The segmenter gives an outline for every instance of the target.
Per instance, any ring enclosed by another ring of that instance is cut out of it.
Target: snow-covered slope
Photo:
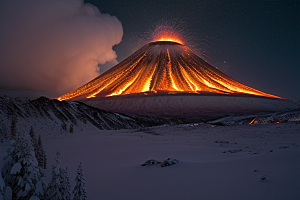
[[[219,125],[227,125],[225,126],[231,125],[235,125],[240,124],[238,125],[245,124],[263,124],[276,123],[295,122],[300,121],[300,109],[295,110],[283,112],[271,113],[253,114],[239,115],[235,115],[223,117],[216,120],[211,121],[207,122],[210,124]]]
[[[68,167],[72,189],[74,185],[74,181],[78,164],[82,161],[88,198],[92,200],[102,199],[117,200],[123,199],[138,200],[150,200],[154,199],[171,200],[263,200],[269,199],[276,200],[300,200],[300,171],[300,122],[294,122],[282,123],[247,125],[217,126],[203,123],[144,128],[129,130],[106,130],[84,131],[82,133],[62,135],[56,137],[50,136],[44,137],[44,148],[48,157],[47,181],[50,181],[52,166],[55,162],[54,158],[57,151],[61,153],[61,160],[62,168]],[[180,163],[166,167],[157,165],[141,166],[144,162],[150,159],[162,161],[168,158],[178,159]],[[4,155],[9,143],[0,143],[0,160]]]
[[[139,127],[156,125],[163,122],[153,118],[146,119],[146,118],[137,117],[114,113],[101,110],[89,106],[79,102],[71,102],[52,100],[45,97],[41,97],[35,100],[26,100],[22,101],[17,99],[13,99],[8,97],[0,97],[0,137],[11,133],[12,124],[15,122],[16,130],[21,131],[28,131],[32,125],[34,129],[42,130],[43,133],[48,134],[53,132],[60,133],[65,133],[69,132],[72,133],[84,130],[95,129],[104,129],[111,130],[116,129],[139,128]]]
[[[282,112],[295,110],[300,108],[300,103],[296,101],[261,97],[249,96],[212,95],[206,95],[186,93],[175,93],[177,94],[144,95],[140,94],[124,95],[108,97],[98,97],[82,100],[85,104],[102,109],[107,111],[128,114],[141,114],[149,116],[153,116],[158,115],[166,117],[175,117],[185,119],[187,118],[205,121],[214,119],[228,115],[239,114]]]

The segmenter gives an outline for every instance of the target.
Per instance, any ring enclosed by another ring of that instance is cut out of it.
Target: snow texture
[[[29,200],[39,200],[41,199],[36,196],[31,196]]]
[[[202,123],[185,124],[136,129],[89,131],[79,134],[70,134],[57,137],[45,137],[44,147],[48,157],[50,166],[55,164],[54,156],[57,150],[61,152],[60,158],[63,163],[63,167],[67,166],[71,170],[67,171],[71,176],[71,189],[76,185],[74,179],[77,172],[78,163],[82,162],[84,167],[85,188],[89,199],[110,199],[114,200],[125,199],[137,200],[142,199],[149,200],[154,198],[148,193],[155,193],[160,199],[189,200],[207,199],[244,200],[263,200],[268,199],[277,200],[288,199],[295,200],[300,199],[299,183],[300,153],[300,122],[287,122],[285,123],[275,123],[247,125],[247,124],[224,126]],[[140,165],[149,158],[154,158],[159,161],[169,158],[176,158],[182,163],[162,168],[158,165],[146,167]],[[9,145],[5,142],[0,145],[0,155],[3,156]],[[46,170],[48,181],[51,176],[51,168]],[[260,179],[265,176],[265,180]]]
[[[4,194],[4,200],[11,200],[12,198],[12,191],[11,187],[7,186]]]
[[[16,163],[15,163],[11,170],[10,174],[15,174],[20,173],[20,171],[22,167],[20,163],[18,162]]]
[[[1,169],[1,172],[6,185],[10,187],[12,191],[12,199],[27,199],[31,197],[36,195],[35,192],[35,185],[37,181],[41,179],[43,175],[40,169],[37,165],[37,161],[35,157],[33,147],[29,138],[29,135],[25,134],[16,134],[16,140],[12,140],[10,148],[7,149],[7,154],[3,160],[3,165]]]

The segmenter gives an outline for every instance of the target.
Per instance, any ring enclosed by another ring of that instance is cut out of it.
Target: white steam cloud
[[[68,92],[84,84],[99,75],[99,69],[98,64],[103,64],[107,62],[116,62],[116,54],[112,49],[113,46],[120,43],[123,35],[123,31],[121,23],[116,17],[105,14],[101,14],[98,8],[90,4],[84,4],[82,0],[0,0],[0,89],[36,90],[54,92],[58,95]]]

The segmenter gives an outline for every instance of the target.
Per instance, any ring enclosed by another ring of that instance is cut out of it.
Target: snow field
[[[124,130],[103,130],[82,132],[66,135],[48,135],[44,137],[44,147],[48,160],[47,178],[49,182],[52,165],[57,151],[61,153],[60,159],[63,168],[68,167],[72,189],[74,185],[74,179],[79,162],[82,162],[87,191],[88,199],[137,199],[196,199],[279,199],[300,199],[300,147],[300,122],[290,122],[277,124],[228,126],[213,126],[206,124],[195,124]],[[170,157],[178,159],[181,163],[162,168],[158,165],[141,167],[142,163],[151,158],[161,161]],[[2,143],[0,148],[2,157],[7,147],[7,143]],[[267,177],[262,182],[261,177]]]

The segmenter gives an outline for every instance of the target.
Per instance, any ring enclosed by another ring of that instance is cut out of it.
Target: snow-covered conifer
[[[14,117],[13,117],[11,125],[11,139],[15,139],[16,135],[16,131],[17,133],[16,128],[17,119]]]
[[[68,169],[62,169],[61,167],[61,163],[59,157],[60,153],[58,152],[57,151],[57,156],[55,159],[55,165],[52,166],[52,177],[47,189],[46,195],[46,199],[57,200],[69,200],[71,195],[70,194],[70,187],[69,178],[67,173]]]
[[[69,132],[72,133],[74,132],[73,124],[71,124],[69,128]]]
[[[39,164],[39,160],[37,156],[38,154],[38,144],[35,134],[33,130],[33,127],[31,126],[29,133],[31,139],[31,143],[34,149],[35,155],[38,161],[38,166],[40,166]]]
[[[70,179],[68,175],[68,168],[64,169],[61,169],[61,174],[60,178],[61,178],[62,185],[61,185],[63,190],[61,191],[64,191],[63,194],[64,199],[68,200],[71,199],[71,194]]]
[[[43,168],[46,169],[47,169],[47,160],[45,152],[44,155],[44,164]]]
[[[36,141],[35,132],[34,134],[33,128],[31,125],[30,129],[29,134],[32,140]]]
[[[37,160],[38,162],[38,166],[42,168],[46,169],[46,164],[47,162],[45,153],[42,142],[41,136],[40,134],[37,142],[37,147],[35,151]]]
[[[81,161],[78,167],[76,176],[75,181],[75,186],[72,193],[73,197],[73,200],[86,200],[87,198],[87,194],[85,188],[85,182],[84,175],[82,167],[82,164]]]
[[[61,130],[67,131],[67,125],[63,122],[61,125]]]
[[[3,166],[1,170],[6,187],[10,187],[12,192],[12,199],[19,199],[42,198],[44,194],[45,178],[38,165],[34,152],[33,147],[27,134],[26,135],[22,134],[23,135],[17,134],[15,140],[11,140],[11,145],[7,151],[7,155],[3,158]]]
[[[29,132],[29,133],[31,140],[32,144],[35,150],[37,147],[37,141],[32,125]]]

